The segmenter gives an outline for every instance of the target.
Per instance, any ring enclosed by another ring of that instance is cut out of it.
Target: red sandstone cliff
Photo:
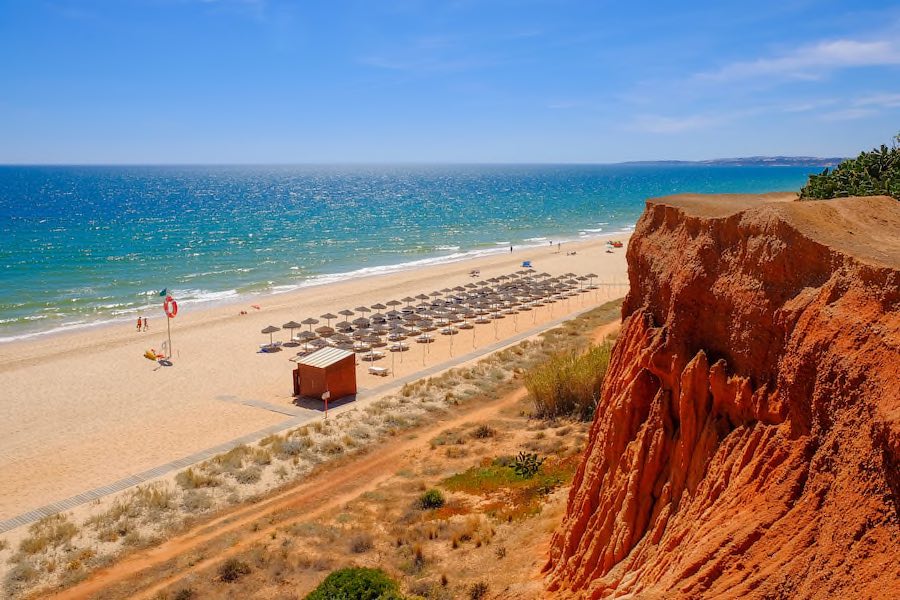
[[[631,288],[623,309],[623,328],[613,354],[584,461],[576,475],[564,521],[554,537],[547,568],[552,596],[617,597],[900,598],[900,202],[885,197],[798,202],[783,194],[759,196],[679,196],[650,200],[627,250]]]

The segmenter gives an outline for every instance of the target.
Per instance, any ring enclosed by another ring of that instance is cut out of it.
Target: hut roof
[[[342,360],[349,356],[354,356],[354,352],[338,348],[328,347],[323,348],[304,357],[297,361],[297,364],[320,368],[325,368]]]

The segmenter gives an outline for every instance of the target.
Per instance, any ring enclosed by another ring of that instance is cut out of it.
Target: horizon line
[[[367,161],[275,162],[95,162],[0,162],[0,168],[5,167],[283,167],[316,166],[322,167],[335,166],[607,166],[670,163],[693,164],[705,164],[728,161],[763,160],[792,160],[813,162],[817,161],[830,162],[846,160],[851,157],[833,157],[798,155],[750,155],[752,156],[722,157],[699,159],[644,159],[606,162],[594,161],[453,161]]]

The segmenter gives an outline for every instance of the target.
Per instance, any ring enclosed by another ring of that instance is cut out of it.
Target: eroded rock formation
[[[887,197],[798,202],[787,194],[758,196],[674,196],[649,201],[628,248],[631,290],[623,308],[624,325],[613,355],[584,460],[576,476],[564,521],[555,535],[547,568],[551,595],[592,597],[900,598],[900,203]]]

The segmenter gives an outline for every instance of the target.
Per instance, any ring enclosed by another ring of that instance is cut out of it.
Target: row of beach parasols
[[[263,329],[261,333],[270,335],[270,345],[275,347],[274,334],[282,329],[289,330],[291,343],[303,345],[303,354],[325,346],[335,346],[361,353],[364,360],[377,361],[384,356],[372,349],[391,345],[390,350],[401,353],[409,348],[402,340],[416,335],[416,341],[427,345],[423,356],[423,365],[428,343],[434,339],[429,332],[436,330],[451,337],[451,356],[453,351],[452,338],[461,329],[473,329],[476,324],[496,323],[510,314],[514,317],[518,328],[518,313],[550,304],[568,299],[597,288],[593,281],[598,275],[591,273],[581,276],[571,273],[555,277],[546,274],[525,270],[463,285],[376,304],[322,314],[318,319],[311,317],[302,320],[285,322],[281,328],[271,325]],[[293,335],[296,329],[302,329],[298,335]]]

